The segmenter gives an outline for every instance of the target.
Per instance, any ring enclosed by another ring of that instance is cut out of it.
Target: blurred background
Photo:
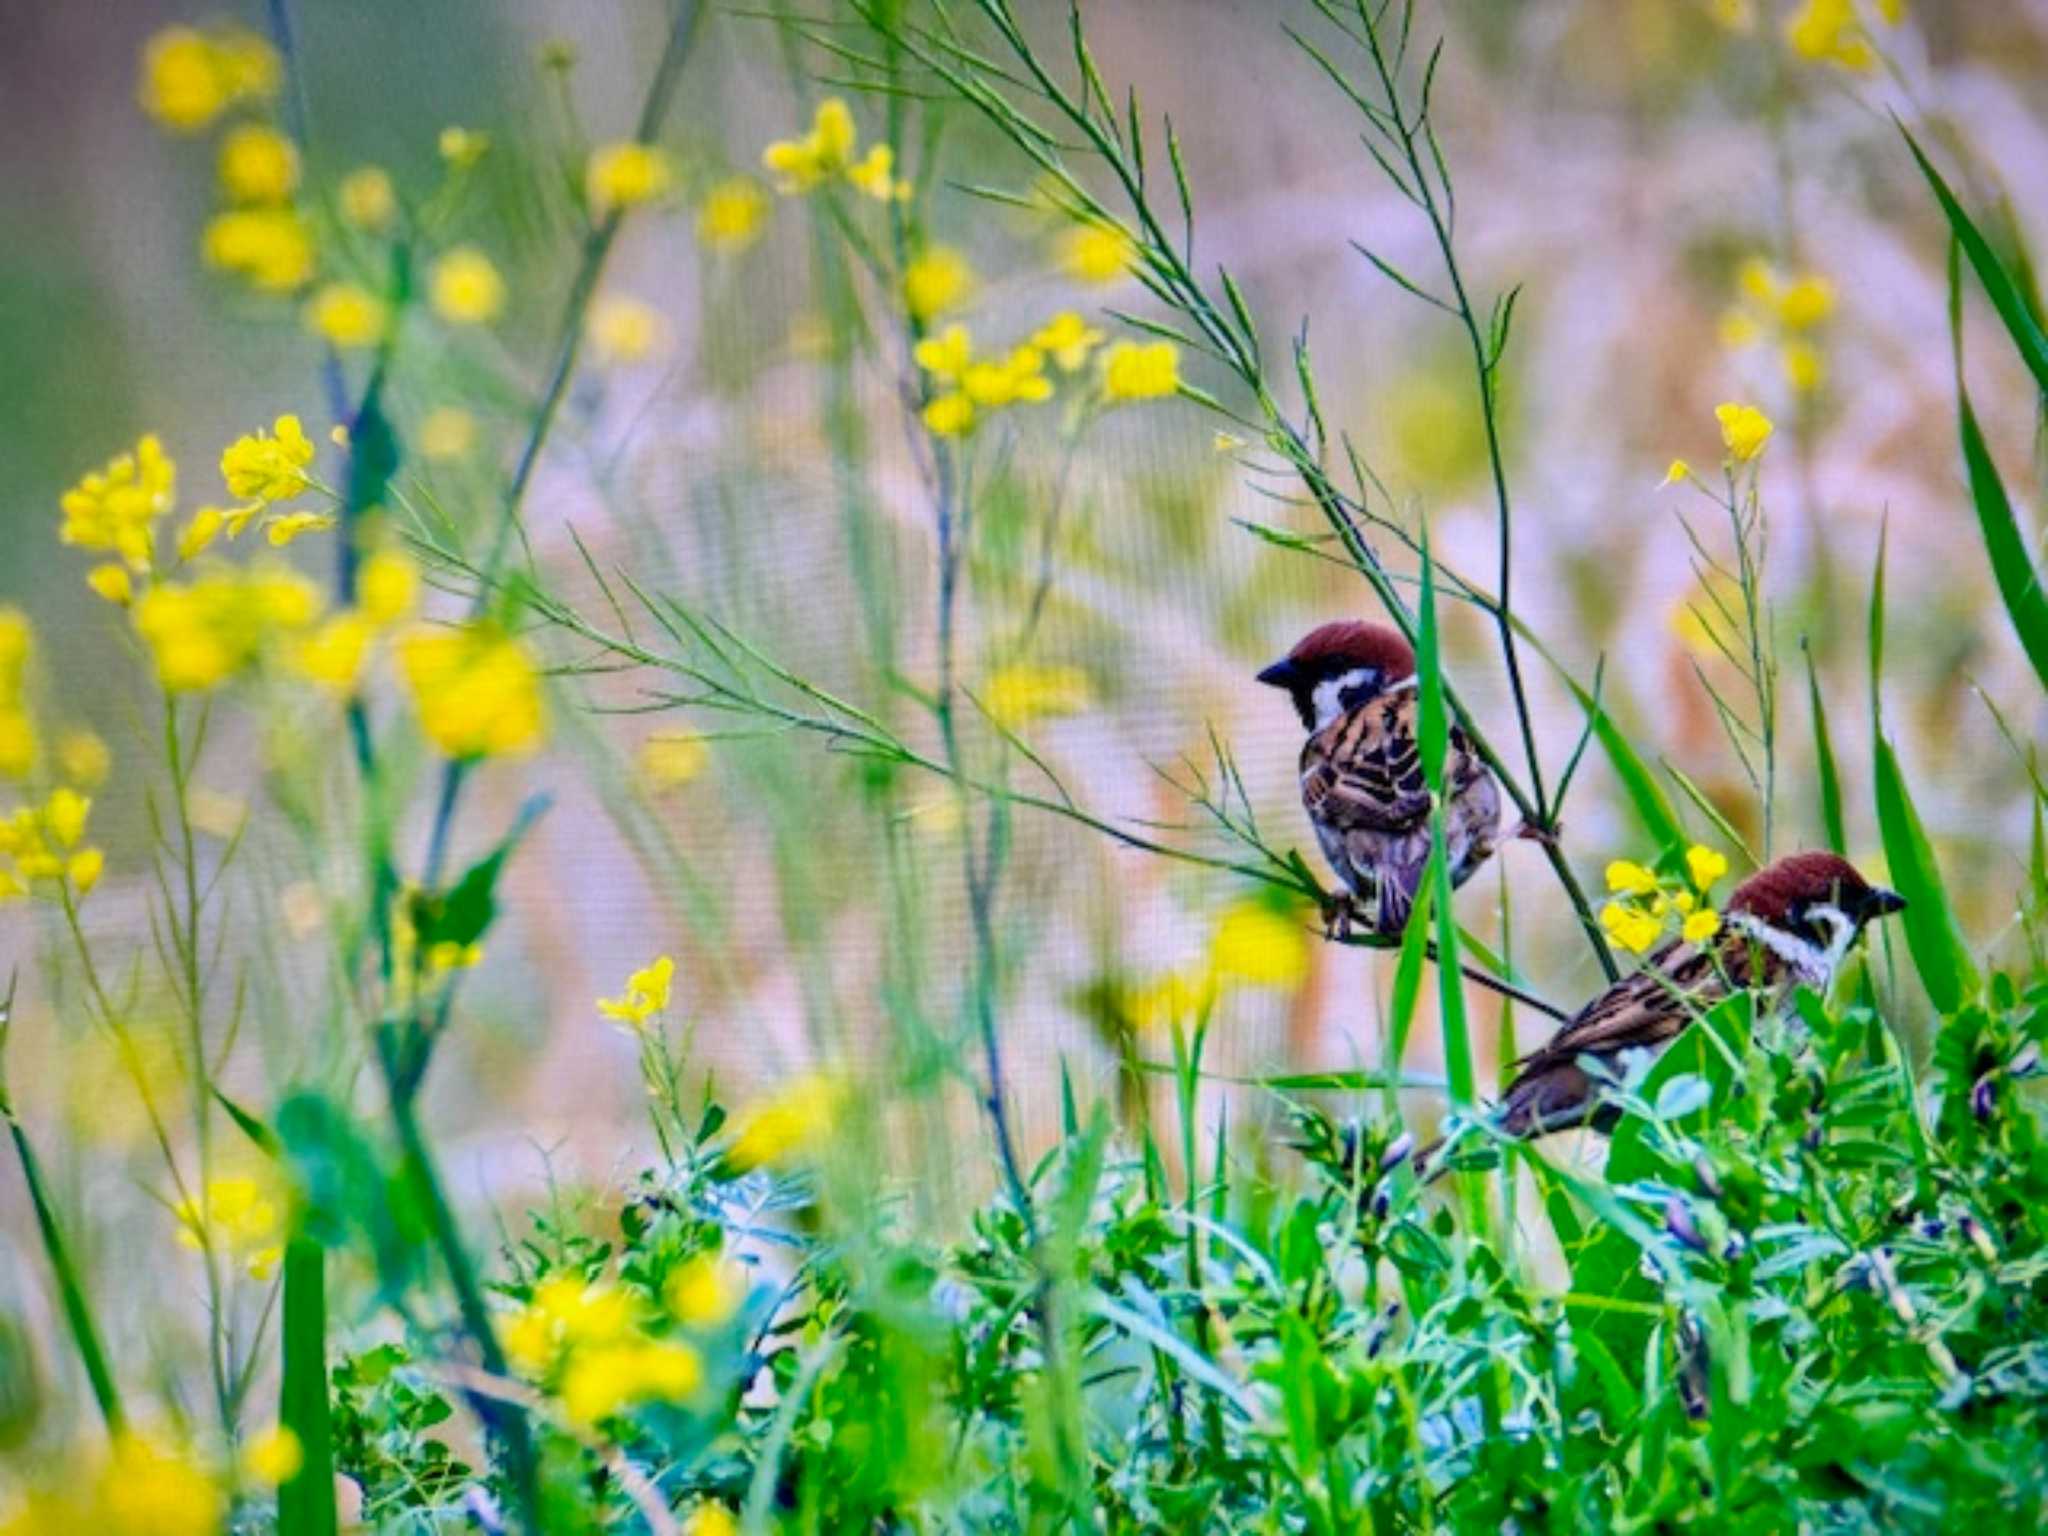
[[[1974,200],[2037,246],[2048,214],[2048,11],[2022,0],[1911,4],[1868,69],[1801,51],[1785,31],[1804,8],[1758,0],[1423,4],[1418,25],[1447,36],[1435,111],[1456,184],[1459,252],[1480,300],[1522,290],[1501,386],[1521,617],[1582,681],[1606,657],[1605,699],[1646,753],[1682,767],[1752,841],[1761,818],[1695,668],[1727,681],[1687,610],[1703,598],[1678,514],[1722,537],[1712,504],[1660,482],[1675,457],[1718,477],[1717,402],[1752,401],[1778,423],[1762,474],[1781,691],[1778,851],[1821,839],[1801,645],[1810,646],[1842,763],[1851,851],[1874,870],[1864,612],[1881,529],[1890,534],[1889,721],[1973,940],[2004,932],[2029,851],[2023,764],[1978,691],[2028,746],[2044,726],[2038,691],[2001,613],[1958,468],[1943,228],[1887,111],[1922,129]],[[562,679],[545,756],[483,768],[456,831],[459,856],[480,853],[536,788],[554,804],[508,874],[504,909],[432,1088],[450,1177],[508,1202],[552,1179],[605,1186],[644,1153],[634,1042],[592,1007],[657,953],[677,957],[675,1017],[722,1088],[741,1100],[821,1060],[935,1092],[912,1144],[942,1184],[969,1177],[956,1139],[979,1137],[960,991],[970,952],[956,809],[942,781],[877,769],[798,734],[699,739],[717,721],[646,708],[649,678]],[[571,543],[722,620],[788,665],[930,739],[908,699],[934,671],[931,509],[908,453],[901,349],[872,312],[849,306],[814,208],[771,192],[761,148],[805,130],[833,59],[763,16],[720,6],[707,14],[664,139],[682,170],[676,197],[626,226],[599,298],[639,301],[588,347],[526,506],[542,576],[596,619],[604,603]],[[140,50],[163,26],[232,20],[265,32],[263,7],[0,2],[0,541],[0,599],[33,617],[52,700],[113,749],[95,817],[111,870],[88,920],[115,949],[148,944],[151,725],[133,646],[55,535],[62,491],[146,431],[181,462],[183,506],[216,498],[219,447],[288,410],[322,446],[335,416],[299,305],[223,279],[199,254],[214,202],[211,140],[161,133],[136,103]],[[1296,799],[1297,720],[1253,675],[1321,620],[1373,614],[1357,578],[1240,526],[1322,531],[1273,461],[1190,401],[1122,407],[1068,443],[1053,412],[976,439],[980,523],[960,648],[970,684],[1007,686],[1019,732],[1088,811],[1167,824],[1167,840],[1224,852],[1172,781],[1227,742],[1267,838],[1323,870]],[[508,297],[494,325],[408,329],[390,386],[409,496],[466,535],[486,526],[514,462],[584,232],[572,194],[589,144],[627,134],[667,24],[659,5],[360,1],[294,7],[308,190],[374,163],[409,200],[442,183],[441,131],[456,124],[490,139],[453,227],[504,272]],[[1197,265],[1228,264],[1275,352],[1306,323],[1324,409],[1455,570],[1494,584],[1493,494],[1462,334],[1373,271],[1350,242],[1433,279],[1432,237],[1362,151],[1349,109],[1258,0],[1098,0],[1088,8],[1100,66],[1179,133],[1197,207]],[[1135,853],[1068,821],[1023,811],[1001,891],[1002,1019],[1028,1142],[1052,1129],[1060,1066],[1107,1086],[1124,1058],[1163,1059],[1177,981],[1204,974],[1218,943],[1257,939],[1216,1003],[1210,1064],[1228,1075],[1376,1063],[1389,960],[1315,942],[1313,912],[1275,912],[1232,875]],[[359,1058],[331,1046],[321,936],[351,885],[320,822],[284,813],[343,751],[340,731],[272,697],[221,710],[201,778],[210,837],[243,838],[225,911],[248,999],[230,1079],[252,1098]],[[110,1258],[135,1211],[137,1114],[45,958],[56,936],[21,905],[0,913],[0,963],[23,971],[10,1077]],[[1029,167],[959,112],[946,121],[928,221],[979,276],[962,316],[980,336],[1023,337],[1058,310],[1151,312],[1135,282],[1095,270],[1056,222],[973,199],[958,183],[1028,190]],[[1600,979],[1535,847],[1516,843],[1460,899],[1461,916],[1559,1004],[1583,1002]],[[2014,358],[1970,319],[1974,398],[2015,493],[2034,484],[2036,401]],[[1592,759],[1565,812],[1564,845],[1590,887],[1608,860],[1650,853],[1604,763]],[[1453,675],[1500,741],[1514,735],[1491,633],[1453,614]],[[1540,747],[1553,777],[1583,725],[1568,690],[1530,657]],[[1233,1124],[1253,1143],[1280,1123],[1271,1097],[1246,1092]],[[755,176],[760,206],[707,222],[707,197]],[[324,580],[333,544],[306,538],[288,553]],[[1498,1013],[1476,992],[1477,1035],[1491,1054]],[[424,775],[400,846],[425,839]],[[1432,1071],[1433,1032],[1419,1029],[1411,1065]]]

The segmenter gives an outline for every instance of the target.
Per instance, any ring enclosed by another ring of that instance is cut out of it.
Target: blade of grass
[[[2037,675],[2048,687],[2048,598],[1996,466],[1988,450],[1959,372],[1957,380],[1958,412],[1962,448],[1972,499],[1992,570],[2009,618]]]
[[[338,1530],[331,1425],[326,1373],[325,1249],[315,1240],[302,1234],[293,1236],[287,1245],[283,1268],[282,1376],[279,1423],[296,1437],[302,1458],[298,1472],[278,1488],[278,1536],[332,1536]]]
[[[43,1178],[39,1162],[23,1128],[9,1112],[9,1128],[34,1209],[39,1233],[57,1284],[60,1307],[102,1417],[110,1434],[119,1433],[125,1424],[125,1414],[83,1282],[73,1260]]]
[[[1846,856],[1847,849],[1840,780],[1823,697],[1819,688],[1817,674],[1810,647],[1802,640],[1802,650],[1806,658],[1810,708],[1815,745],[1816,774],[1822,824],[1828,846],[1835,854]]]

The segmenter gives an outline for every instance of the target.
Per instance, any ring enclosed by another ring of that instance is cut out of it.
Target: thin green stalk
[[[118,1434],[125,1426],[125,1413],[84,1285],[61,1229],[36,1156],[22,1126],[9,1107],[4,1112],[32,1203],[42,1243],[56,1280],[59,1301],[75,1348],[86,1372],[93,1395],[109,1434]]]

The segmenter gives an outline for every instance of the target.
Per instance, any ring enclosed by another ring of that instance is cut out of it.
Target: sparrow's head
[[[1285,657],[1258,673],[1257,681],[1288,691],[1305,728],[1315,732],[1388,688],[1415,675],[1414,651],[1397,630],[1385,625],[1355,621],[1340,621],[1322,625],[1305,636]]]
[[[1906,903],[1896,892],[1869,883],[1848,861],[1830,852],[1814,851],[1784,856],[1737,887],[1726,908],[1733,926],[1783,954],[1807,979],[1824,984],[1868,922],[1903,909]]]

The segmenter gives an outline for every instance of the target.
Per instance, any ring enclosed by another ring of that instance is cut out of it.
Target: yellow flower
[[[974,426],[975,416],[973,404],[964,393],[953,391],[935,397],[923,408],[922,418],[928,430],[938,437],[956,437],[965,435]]]
[[[396,549],[383,549],[372,554],[363,564],[358,575],[357,594],[364,615],[375,627],[389,626],[410,615],[417,601],[419,578],[416,566],[406,554]]]
[[[306,308],[305,319],[308,328],[338,348],[347,349],[373,346],[383,339],[389,319],[387,307],[379,297],[356,283],[337,282],[328,284],[318,290]]]
[[[875,144],[861,160],[848,166],[845,175],[849,184],[872,198],[882,201],[908,197],[910,188],[907,183],[894,177],[893,149],[887,144]]]
[[[1721,930],[1721,918],[1713,909],[1702,908],[1685,917],[1681,929],[1683,940],[1696,945],[1703,944],[1710,940]]]
[[[697,214],[696,231],[699,241],[710,249],[727,253],[737,253],[750,247],[758,238],[768,212],[768,199],[757,181],[749,176],[732,176],[717,182],[707,192]]]
[[[1688,847],[1685,857],[1688,873],[1693,884],[1698,890],[1705,891],[1726,874],[1729,866],[1727,858],[1716,850],[1698,844]]]
[[[472,246],[457,246],[435,261],[430,277],[430,301],[437,314],[452,324],[481,324],[490,322],[502,311],[506,294],[503,278],[488,257]]]
[[[736,1119],[728,1161],[741,1172],[767,1164],[785,1164],[813,1153],[829,1138],[846,1099],[846,1086],[838,1077],[814,1071],[799,1077],[778,1093],[743,1110]]]
[[[490,142],[487,134],[452,125],[441,130],[437,142],[438,151],[442,159],[454,170],[461,171],[473,167],[488,150]]]
[[[260,430],[237,439],[223,453],[220,467],[229,492],[239,498],[249,498],[267,504],[293,497],[310,488],[311,482],[304,469],[313,461],[315,450],[296,415],[287,414],[276,417],[273,424],[274,438]]]
[[[337,520],[334,514],[302,510],[270,517],[264,525],[266,539],[272,547],[284,548],[306,533],[325,531],[335,526]]]
[[[1075,281],[1090,284],[1114,283],[1127,274],[1135,261],[1137,249],[1131,238],[1122,230],[1113,226],[1088,224],[1066,231],[1059,241],[1058,258],[1062,270]]]
[[[972,341],[968,328],[955,322],[917,342],[913,350],[913,358],[920,368],[947,382],[957,384],[972,363]]]
[[[1102,333],[1088,326],[1078,312],[1064,311],[1057,314],[1030,337],[1031,344],[1050,356],[1063,373],[1076,373],[1084,367],[1092,351],[1103,340]]]
[[[466,457],[473,448],[477,433],[476,422],[468,412],[456,407],[439,407],[429,413],[422,422],[419,430],[418,445],[422,456],[432,461],[445,462]]]
[[[218,173],[224,194],[232,202],[245,205],[270,206],[285,203],[299,184],[300,164],[297,148],[288,137],[266,125],[246,122],[231,129],[221,140],[218,158]]]
[[[303,1450],[296,1433],[282,1425],[272,1425],[250,1439],[243,1447],[240,1462],[244,1477],[259,1486],[276,1487],[297,1476],[303,1465]]]
[[[1680,458],[1672,460],[1667,469],[1666,475],[1659,485],[1659,489],[1678,483],[1691,480],[1694,474],[1686,460]]]
[[[903,275],[903,290],[906,306],[914,320],[927,321],[962,304],[973,289],[975,279],[971,266],[959,251],[946,245],[931,245],[910,261]]]
[[[95,887],[104,869],[104,854],[99,848],[91,847],[80,850],[72,855],[66,865],[66,877],[78,896],[84,896]]]
[[[683,1528],[683,1536],[740,1536],[740,1524],[724,1504],[708,1501],[698,1505],[690,1514]]]
[[[1796,339],[1786,343],[1780,351],[1780,364],[1788,384],[1798,393],[1811,393],[1819,389],[1825,377],[1825,361],[1819,350],[1809,342]]]
[[[220,507],[209,505],[199,509],[177,537],[176,548],[180,561],[190,561],[209,548],[227,524],[227,513]]]
[[[417,625],[399,641],[398,660],[427,736],[443,754],[458,759],[525,754],[539,746],[545,730],[540,676],[524,645],[487,620],[456,627]]]
[[[679,1401],[695,1395],[703,1381],[702,1359],[690,1345],[677,1341],[634,1343],[576,1352],[563,1375],[560,1394],[565,1415],[574,1423],[588,1427],[642,1401]]]
[[[513,1365],[535,1378],[546,1373],[560,1353],[589,1346],[606,1346],[621,1340],[633,1330],[637,1307],[632,1297],[612,1285],[587,1283],[576,1275],[559,1274],[537,1284],[528,1303],[519,1312],[500,1322],[499,1339]]]
[[[1043,354],[1035,347],[1025,345],[1014,349],[1001,363],[983,362],[971,364],[960,379],[962,391],[976,407],[990,409],[1026,402],[1042,402],[1050,397],[1052,386],[1043,373]]]
[[[1656,891],[1658,883],[1657,876],[1652,870],[1636,862],[1616,859],[1608,864],[1605,871],[1605,878],[1610,891],[1621,894],[1644,895]]]
[[[217,1536],[227,1507],[221,1488],[191,1458],[154,1443],[133,1432],[124,1430],[115,1438],[107,1464],[96,1479],[89,1501],[91,1512],[81,1524],[62,1527],[114,1536]]]
[[[288,568],[226,568],[208,572],[190,585],[159,583],[137,599],[132,617],[137,631],[149,648],[162,685],[170,691],[199,691],[218,686],[253,661],[275,637],[301,632],[318,618],[321,602],[319,588]]]
[[[715,1254],[702,1254],[690,1260],[670,1275],[663,1292],[669,1312],[689,1327],[707,1331],[725,1326],[738,1312],[747,1297],[748,1285],[745,1270]]]
[[[1263,902],[1248,897],[1225,910],[1210,945],[1210,964],[1218,979],[1281,989],[1297,987],[1307,974],[1309,963],[1308,935],[1301,924]]]
[[[1736,462],[1747,462],[1755,459],[1761,452],[1774,430],[1773,423],[1758,409],[1750,405],[1725,401],[1714,410],[1729,454]]]
[[[650,305],[631,296],[607,296],[594,305],[587,324],[587,332],[596,361],[602,365],[624,366],[644,361],[664,348],[667,338],[666,322],[660,312]]]
[[[221,1176],[208,1181],[199,1200],[180,1201],[173,1209],[180,1226],[179,1241],[192,1249],[211,1247],[244,1264],[253,1278],[266,1278],[280,1257],[284,1215],[269,1186],[250,1176]]]
[[[60,787],[51,793],[45,805],[43,819],[49,837],[59,848],[67,850],[74,848],[82,838],[92,802],[89,798],[68,787]]]
[[[1853,0],[1807,0],[1786,20],[1784,31],[1788,45],[1799,55],[1813,61],[1831,63],[1853,72],[1867,72],[1876,66],[1877,56],[1856,15]]]
[[[1204,968],[1200,972],[1172,971],[1134,992],[1129,999],[1129,1013],[1134,1024],[1141,1030],[1155,1030],[1197,1019],[1214,1005],[1215,997],[1215,976]]]
[[[1785,288],[1777,301],[1779,318],[1786,327],[1794,330],[1809,329],[1826,321],[1832,313],[1835,301],[1833,284],[1824,276],[1810,273],[1800,277]]]
[[[588,157],[585,180],[586,196],[593,214],[601,217],[611,212],[652,201],[666,193],[673,183],[673,165],[661,148],[635,141],[619,141],[597,147]]]
[[[343,221],[356,228],[372,234],[382,233],[391,226],[397,214],[397,200],[393,184],[387,172],[375,165],[365,165],[348,172],[339,182],[337,200]]]
[[[134,581],[128,568],[117,562],[109,562],[94,567],[87,573],[86,583],[93,592],[108,602],[121,606],[128,606],[134,599]]]
[[[290,208],[247,208],[223,212],[207,223],[202,242],[202,257],[208,265],[243,277],[260,290],[279,293],[295,291],[312,278],[316,255],[311,236],[302,218]]]
[[[1000,668],[989,677],[982,694],[982,704],[991,718],[1004,728],[1015,731],[1038,720],[1075,714],[1087,708],[1093,699],[1088,673],[1075,666],[1044,666],[1022,663]]]
[[[280,55],[266,38],[244,27],[231,25],[217,32],[212,41],[214,62],[230,98],[236,102],[259,102],[272,100],[279,94],[283,80],[283,64]]]
[[[133,453],[119,454],[99,471],[88,473],[59,500],[64,519],[59,538],[67,545],[114,552],[137,571],[147,570],[152,562],[155,523],[170,511],[175,499],[176,467],[153,434],[141,437]]]
[[[1654,943],[1662,931],[1662,925],[1656,918],[1625,902],[1608,901],[1600,910],[1600,919],[1603,927],[1613,940],[1631,953],[1642,954]]]
[[[1103,358],[1103,394],[1109,402],[1139,401],[1173,395],[1180,387],[1178,368],[1179,354],[1175,344],[1165,340],[1149,343],[1121,340],[1111,344]]]
[[[92,730],[80,727],[65,731],[57,740],[57,759],[62,773],[71,783],[87,788],[95,787],[106,780],[111,764],[111,753],[104,740]]]
[[[1741,350],[1753,345],[1761,338],[1762,329],[1755,317],[1743,309],[1731,308],[1722,315],[1717,325],[1717,334],[1722,345],[1731,350]]]
[[[699,736],[679,733],[668,733],[650,737],[641,747],[638,763],[640,775],[657,792],[676,788],[697,778],[709,761],[709,749]]]
[[[786,195],[804,195],[834,178],[845,174],[851,166],[857,134],[851,111],[842,99],[830,96],[818,104],[810,133],[801,140],[772,141],[763,152],[763,166],[774,176],[777,190]]]
[[[346,612],[334,615],[298,642],[289,653],[292,666],[298,673],[314,683],[343,695],[353,691],[359,678],[373,632],[372,623],[360,613]]]
[[[628,977],[623,994],[617,998],[601,998],[597,1000],[597,1010],[607,1018],[626,1023],[638,1030],[655,1014],[665,1011],[670,1001],[674,962],[670,956],[662,955],[648,966],[634,972]]]
[[[189,27],[173,26],[154,34],[144,47],[138,96],[143,109],[168,131],[190,134],[207,127],[226,107],[229,100],[228,85],[217,66],[213,47],[203,35]]]

